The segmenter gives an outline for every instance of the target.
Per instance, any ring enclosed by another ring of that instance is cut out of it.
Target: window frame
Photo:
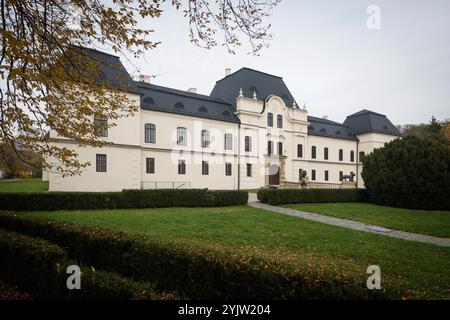
[[[303,158],[303,144],[297,144],[297,158]]]
[[[225,176],[232,176],[232,163],[230,162],[225,162]]]
[[[283,116],[280,114],[278,114],[277,117],[277,128],[283,128]]]
[[[146,157],[146,174],[155,174],[155,158],[153,157]]]
[[[252,150],[251,136],[245,136],[244,148],[245,152],[251,152]]]
[[[156,125],[152,123],[145,123],[144,130],[144,137],[145,143],[156,143]]]
[[[317,176],[316,175],[316,171],[317,170],[313,169],[311,171],[311,181],[316,181]]]
[[[202,175],[209,175],[209,162],[205,160],[202,160]]]
[[[202,130],[201,131],[201,147],[204,148],[209,148],[210,146],[210,142],[211,142],[210,138],[210,134],[209,130],[204,129]]]
[[[178,162],[178,175],[186,175],[186,160],[184,159],[179,159]]]
[[[329,160],[329,151],[328,147],[324,147],[324,160]]]
[[[317,157],[317,150],[316,146],[311,146],[311,159],[316,159]]]
[[[102,115],[100,116],[94,115],[94,134],[99,137],[108,137],[108,118],[106,115]]]
[[[343,149],[339,149],[339,161],[343,161]]]
[[[102,173],[107,172],[107,155],[105,154],[96,154],[96,172],[98,172]],[[104,159],[104,163],[102,162]]]
[[[269,112],[267,115],[267,126],[269,127],[273,127],[273,113]]]
[[[224,136],[224,150],[232,151],[233,149],[233,135],[230,133],[225,133]]]
[[[184,127],[177,127],[177,145],[182,146],[187,146],[187,129]]]
[[[246,176],[248,177],[252,177],[252,164],[250,163],[246,163]]]

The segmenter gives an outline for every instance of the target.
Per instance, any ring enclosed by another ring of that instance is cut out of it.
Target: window
[[[324,174],[325,178],[325,181],[328,181],[329,179],[329,171],[327,170],[326,169]]]
[[[283,153],[283,144],[282,142],[278,142],[278,155],[282,155]]]
[[[208,161],[202,161],[202,175],[209,175],[209,165]]]
[[[363,151],[359,152],[359,162],[362,162],[364,158],[365,154],[365,153],[366,152]]]
[[[154,124],[146,123],[145,126],[145,142],[148,143],[156,143],[156,128]]]
[[[149,174],[154,174],[155,172],[155,159],[153,158],[146,158],[146,173]]]
[[[187,129],[183,127],[178,127],[177,130],[177,145],[186,146],[187,144]]]
[[[226,133],[228,134],[225,134],[224,138],[225,142],[224,140],[224,146],[225,150],[231,150],[233,149],[232,144],[233,140],[232,142],[232,134]]]
[[[316,159],[316,146],[312,146],[311,149],[311,157],[312,159]]]
[[[267,126],[269,127],[273,127],[273,115],[272,113],[268,113],[267,116]]]
[[[103,115],[104,116],[94,116],[94,132],[96,136],[103,137],[107,137],[108,135],[108,123],[107,116]]]
[[[316,180],[316,170],[312,170],[311,173],[311,180],[314,181]]]
[[[339,171],[339,181],[343,181],[343,171]]]
[[[252,142],[251,144],[251,137],[249,136],[245,136],[245,152],[251,152],[251,148],[252,150],[251,146]]]
[[[277,115],[277,128],[282,128],[283,126],[283,120],[282,115]]]
[[[343,161],[343,149],[339,149],[339,161]]]
[[[328,147],[325,147],[324,150],[324,160],[328,160]]]
[[[297,156],[298,158],[302,158],[303,156],[303,151],[302,144],[298,144],[297,147]]]
[[[350,151],[350,161],[353,162],[354,162],[354,151],[352,151],[354,150]]]
[[[247,177],[252,177],[252,164],[248,163],[246,165],[246,173]]]
[[[227,176],[231,176],[232,174],[232,164],[230,163],[225,163],[225,175]]]
[[[273,143],[272,141],[268,141],[268,155],[272,155],[273,151]]]
[[[186,161],[184,160],[178,160],[178,174],[181,175],[185,175],[186,173]]]
[[[96,172],[107,172],[107,158],[106,154],[96,154]]]
[[[202,130],[201,133],[201,144],[202,148],[208,148],[210,144],[210,135],[208,130]]]

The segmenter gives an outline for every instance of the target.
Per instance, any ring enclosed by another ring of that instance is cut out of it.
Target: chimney
[[[141,82],[150,84],[151,82],[151,76],[146,75],[142,74],[140,74],[139,77],[139,81]]]
[[[328,120],[328,116],[326,115],[325,114],[322,118],[326,120]]]
[[[225,77],[231,74],[231,69],[230,68],[226,68],[225,71]]]
[[[195,87],[190,87],[188,90],[188,92],[195,93],[197,93],[197,88]]]

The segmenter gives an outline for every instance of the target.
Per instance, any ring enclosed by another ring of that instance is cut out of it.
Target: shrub
[[[115,231],[52,221],[25,218],[8,214],[0,214],[0,226],[36,236],[42,236],[67,248],[69,254],[86,264],[93,264],[105,270],[114,271],[133,279],[158,283],[158,289],[181,292],[192,299],[313,299],[326,298],[330,299],[343,298],[375,298],[398,297],[397,293],[386,287],[379,291],[372,291],[365,289],[365,274],[356,275],[322,272],[317,269],[281,262],[275,257],[271,258],[266,255],[235,248],[231,251],[221,248],[216,249],[193,247],[188,244],[178,244],[141,236],[130,235]]]
[[[262,189],[258,191],[257,196],[261,202],[273,205],[303,203],[318,203],[341,202],[358,202],[366,200],[366,192],[362,189]]]
[[[0,193],[0,210],[28,211],[41,210],[73,210],[96,209],[135,208],[168,207],[174,206],[187,207],[199,207],[220,206],[241,205],[247,203],[248,193],[244,191],[210,191],[206,189],[156,189],[154,190],[125,190],[121,192],[60,192],[38,193]]]
[[[382,148],[377,149],[364,158],[362,176],[371,201],[378,204],[416,209],[441,210],[450,210],[450,150],[447,146],[428,140],[412,136],[401,139],[397,139],[388,143]]]
[[[45,240],[7,231],[0,229],[0,273],[13,283],[26,290],[39,299],[161,299],[172,298],[172,295],[155,293],[154,286],[147,283],[134,281],[120,276],[112,272],[96,271],[92,268],[82,267],[81,290],[67,290],[66,281],[69,275],[65,272],[68,265],[78,264],[70,260],[65,250],[60,247]]]

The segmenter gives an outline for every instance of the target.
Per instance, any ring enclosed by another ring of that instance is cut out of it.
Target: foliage
[[[33,294],[40,299],[169,299],[174,297],[169,294],[160,294],[155,292],[154,286],[147,283],[134,281],[120,276],[113,272],[96,271],[93,267],[81,267],[81,290],[68,290],[66,286],[67,277],[66,268],[70,265],[79,265],[75,262],[70,260],[65,250],[60,247],[45,240],[7,231],[0,229],[0,272],[10,281]]]
[[[56,135],[68,138],[80,145],[101,146],[106,142],[96,134],[94,117],[107,117],[109,126],[113,126],[116,119],[133,115],[138,111],[139,106],[123,92],[130,90],[126,83],[120,84],[118,88],[102,80],[102,62],[87,54],[83,47],[109,47],[116,53],[130,53],[137,57],[160,43],[149,38],[155,30],[139,28],[140,20],[157,19],[164,13],[163,3],[183,12],[190,25],[190,38],[193,43],[209,48],[221,44],[226,45],[230,51],[241,43],[237,38],[241,34],[249,40],[255,54],[270,40],[269,26],[263,22],[272,8],[278,4],[279,0],[254,1],[246,0],[236,3],[224,0],[215,1],[212,5],[206,1],[188,1],[186,6],[179,0],[166,1],[162,0],[127,0],[105,1],[89,0],[21,1],[1,1],[0,46],[0,76],[2,80],[0,88],[0,150],[6,145],[12,148],[20,160],[28,164],[30,160],[21,150],[31,150],[42,155],[44,168],[68,175],[79,174],[90,162],[80,162],[75,150],[52,143],[47,130],[52,130]],[[218,29],[224,33],[223,41],[217,41]]]
[[[400,126],[399,128],[403,136],[415,136],[424,138],[429,139],[433,141],[445,144],[450,147],[450,121],[439,121],[433,116],[428,124],[412,124]]]
[[[430,210],[450,210],[450,148],[430,140],[413,136],[408,136],[404,138],[392,141],[381,148],[375,150],[364,158],[362,176],[371,201],[375,203],[399,207]]]
[[[319,203],[342,202],[360,202],[366,200],[366,195],[365,190],[361,189],[262,189],[258,191],[257,196],[261,202],[273,205],[303,203]]]
[[[121,192],[62,192],[40,193],[0,193],[0,210],[30,211],[39,210],[65,210],[88,209],[119,208],[141,208],[164,207],[205,207],[238,205],[247,203],[248,193],[244,191],[210,191],[206,189],[155,189],[153,190],[125,190]]]
[[[333,272],[324,274],[313,268],[305,269],[292,264],[286,264],[273,257],[265,256],[255,250],[251,252],[236,249],[232,251],[193,247],[188,244],[176,244],[171,242],[134,236],[115,231],[38,219],[34,220],[3,214],[0,218],[1,227],[22,232],[34,236],[43,236],[67,248],[69,254],[86,263],[92,264],[106,270],[115,271],[126,276],[145,281],[156,282],[159,289],[179,291],[194,299],[331,299],[392,298],[399,297],[400,293],[392,289],[384,289],[380,291],[371,291],[364,287],[364,275],[340,275]]]

